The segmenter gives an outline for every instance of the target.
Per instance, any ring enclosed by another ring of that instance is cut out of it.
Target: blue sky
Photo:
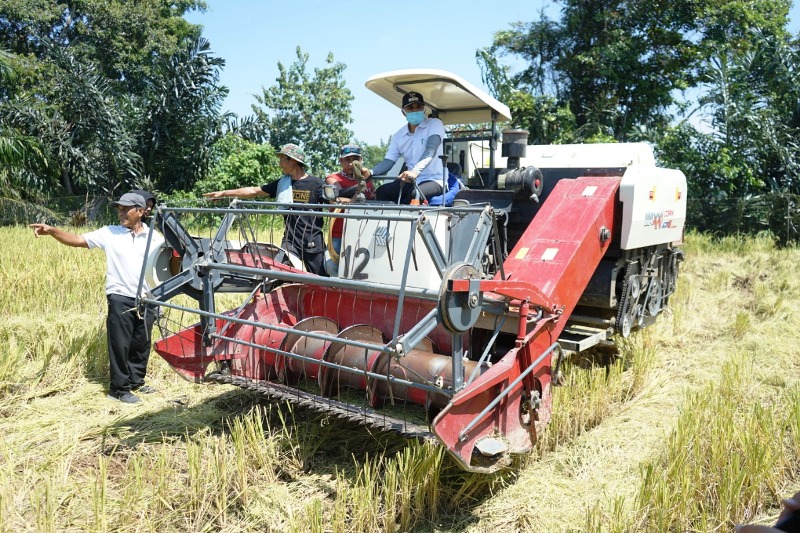
[[[352,104],[353,123],[349,126],[359,140],[374,144],[386,139],[404,123],[399,110],[364,87],[364,82],[372,75],[386,71],[410,68],[435,68],[449,71],[484,89],[475,56],[476,50],[490,45],[495,32],[509,28],[512,22],[536,20],[542,8],[552,18],[558,18],[559,6],[551,0],[489,0],[484,2],[445,0],[408,0],[393,2],[378,0],[297,0],[293,3],[258,0],[207,0],[208,11],[189,14],[187,20],[204,26],[203,34],[211,43],[214,54],[227,60],[220,81],[231,90],[223,108],[240,115],[251,114],[251,105],[256,103],[253,94],[261,94],[262,88],[273,85],[278,74],[277,62],[290,66],[296,59],[295,50],[298,45],[309,55],[309,68],[322,67],[329,52],[333,53],[334,59],[347,65],[343,76],[354,97]],[[791,29],[796,33],[800,24],[800,7],[794,5],[791,14]]]
[[[410,68],[436,68],[449,71],[482,88],[480,70],[475,59],[475,50],[491,45],[494,32],[509,28],[510,22],[535,20],[542,6],[558,12],[549,0],[491,0],[485,3],[447,0],[408,0],[393,2],[358,0],[298,0],[294,2],[277,2],[253,0],[207,0],[209,8],[204,14],[192,13],[186,17],[190,22],[204,25],[203,35],[210,41],[213,53],[227,61],[220,80],[231,90],[223,108],[241,115],[251,113],[251,105],[256,103],[253,94],[261,94],[262,88],[274,85],[279,61],[287,66],[295,62],[297,45],[309,55],[309,68],[322,67],[328,54],[332,52],[335,60],[348,66],[342,75],[354,97],[352,104],[353,123],[349,126],[357,139],[373,144],[386,139],[403,124],[403,120],[399,110],[364,87],[364,82],[372,75],[386,71]]]

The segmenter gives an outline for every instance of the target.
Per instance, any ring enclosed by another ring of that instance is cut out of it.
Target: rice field
[[[800,279],[796,274],[800,249],[776,249],[768,238],[729,238],[718,240],[695,234],[689,235],[677,293],[657,325],[621,343],[621,357],[611,362],[572,361],[565,385],[555,390],[553,418],[535,451],[501,474],[490,476],[463,473],[439,447],[382,435],[284,405],[265,403],[249,392],[221,385],[193,385],[182,380],[154,353],[147,382],[159,390],[135,407],[105,399],[108,375],[105,335],[104,262],[102,252],[67,248],[20,227],[0,230],[0,531],[276,531],[299,532],[425,531],[480,532],[533,531],[570,532],[729,531],[740,522],[774,523],[780,498],[800,490]]]

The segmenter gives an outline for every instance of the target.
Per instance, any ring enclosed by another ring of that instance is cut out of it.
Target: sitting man
[[[357,144],[348,144],[341,147],[339,159],[341,166],[340,172],[329,174],[326,178],[326,183],[337,187],[337,201],[343,203],[349,202],[357,191],[358,180],[354,172],[353,163],[362,161],[362,150]],[[343,223],[342,219],[333,219],[331,223],[333,224],[331,231],[331,245],[337,254],[340,252]],[[365,199],[374,199],[375,195],[373,184],[367,181],[364,193]]]
[[[417,187],[426,200],[442,194],[443,163],[440,158],[443,154],[442,142],[445,136],[444,126],[441,120],[434,118],[426,118],[425,113],[426,108],[422,95],[413,91],[404,95],[402,101],[402,112],[407,122],[392,137],[385,159],[372,169],[363,169],[365,179],[375,175],[383,175],[391,169],[400,157],[404,159],[407,170],[401,173],[395,181],[383,185],[376,190],[376,200],[397,202],[399,197],[401,204],[410,204],[416,195]]]

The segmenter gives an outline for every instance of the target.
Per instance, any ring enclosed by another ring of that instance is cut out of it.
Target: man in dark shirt
[[[152,213],[155,208],[157,201],[156,197],[151,192],[140,189],[136,189],[129,192],[138,194],[144,198],[147,206],[143,217],[143,221],[149,224]]]
[[[324,181],[306,173],[305,153],[297,144],[285,144],[278,152],[280,165],[284,175],[276,181],[264,185],[205,193],[203,196],[213,199],[234,197],[243,198],[252,198],[264,196],[273,197],[280,203],[295,204],[314,204],[325,203],[322,187]],[[311,215],[288,215],[284,217],[285,226],[282,247],[302,259],[308,271],[320,275],[326,275],[324,266],[323,217]]]

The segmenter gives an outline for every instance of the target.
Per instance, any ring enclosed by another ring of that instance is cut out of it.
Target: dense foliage
[[[188,23],[183,17],[188,11],[206,9],[201,0],[145,0],[134,3],[118,0],[51,1],[47,0],[0,0],[0,162],[0,197],[32,201],[51,197],[86,194],[103,199],[135,186],[173,195],[268,181],[279,173],[273,154],[275,148],[287,142],[297,142],[306,148],[311,170],[321,174],[336,169],[339,146],[352,141],[350,110],[351,94],[341,77],[345,66],[329,55],[323,68],[307,71],[308,55],[297,49],[297,61],[288,67],[279,62],[277,83],[258,97],[253,116],[239,118],[220,110],[228,89],[218,83],[224,60],[215,57],[199,26]]]
[[[135,185],[177,195],[193,195],[209,189],[269,181],[279,173],[274,160],[274,148],[292,141],[305,147],[311,172],[320,176],[337,168],[338,146],[355,140],[350,129],[352,95],[343,78],[346,67],[330,54],[315,68],[299,46],[292,64],[277,63],[276,82],[254,98],[253,114],[242,118],[221,112],[227,90],[218,80],[225,61],[215,55],[200,26],[187,22],[183,15],[206,7],[203,0],[0,0],[0,197],[22,203],[63,196],[109,197]],[[798,194],[798,129],[800,125],[800,42],[786,31],[791,0],[678,0],[670,2],[607,0],[562,0],[559,16],[551,19],[542,11],[536,20],[513,22],[476,54],[491,92],[511,108],[515,126],[529,129],[532,144],[645,141],[654,144],[661,165],[683,169],[690,182],[690,197],[708,200],[707,205],[726,205],[729,199],[769,194]],[[362,144],[369,165],[381,160],[386,147]],[[710,219],[711,228],[726,226]]]
[[[212,166],[207,176],[196,183],[195,190],[199,194],[211,191],[230,189],[267,183],[279,177],[280,171],[276,154],[271,145],[249,141],[234,133],[228,133],[212,146],[211,153]]]
[[[31,199],[48,195],[85,193],[112,195],[138,184],[164,191],[190,187],[208,165],[208,148],[221,130],[222,118],[218,109],[227,91],[218,85],[218,74],[225,62],[211,56],[209,43],[201,37],[200,27],[189,23],[182,16],[189,11],[206,7],[203,1],[144,0],[133,3],[122,0],[80,0],[54,2],[50,0],[0,0],[0,47],[8,52],[3,61],[17,75],[4,77],[0,94],[0,121],[4,138],[15,139],[17,157],[2,172],[3,194]]]
[[[564,0],[559,20],[552,20],[542,13],[537,21],[512,23],[509,29],[497,32],[491,46],[478,52],[485,79],[496,95],[510,106],[517,125],[530,130],[532,143],[647,141],[655,144],[662,163],[682,169],[689,178],[691,196],[722,198],[772,191],[799,192],[797,135],[800,124],[800,93],[797,76],[800,71],[800,45],[786,30],[790,0],[724,1],[717,0],[660,2],[608,0]],[[503,60],[513,58],[525,66],[513,73]]]

